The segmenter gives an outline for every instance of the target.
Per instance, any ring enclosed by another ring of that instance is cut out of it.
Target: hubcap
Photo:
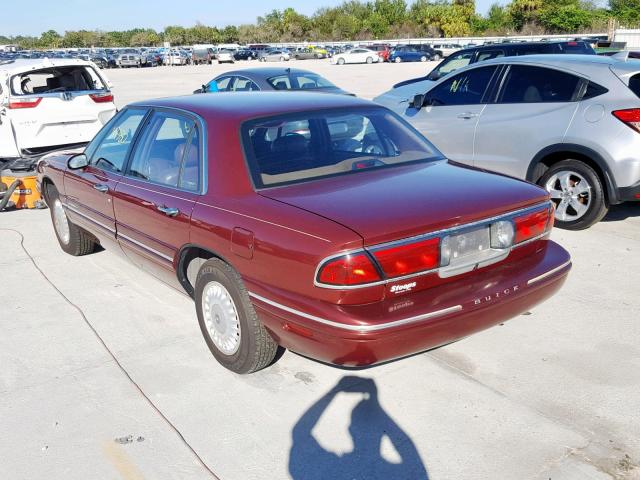
[[[550,177],[545,186],[550,196],[556,207],[555,218],[560,221],[576,221],[585,215],[589,209],[592,201],[592,187],[583,176],[573,171],[560,171]]]
[[[61,202],[59,198],[54,201],[53,212],[53,217],[54,227],[59,237],[63,244],[68,244],[70,239],[70,232],[67,217]]]
[[[212,281],[207,284],[203,290],[202,303],[202,310],[207,332],[210,338],[218,349],[225,355],[232,355],[238,351],[240,344],[240,334],[241,336],[239,317],[233,300],[229,292],[223,285],[218,282]]]

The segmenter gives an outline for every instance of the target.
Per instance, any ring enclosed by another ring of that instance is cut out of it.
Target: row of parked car
[[[537,46],[556,54],[537,55],[532,45],[498,44],[460,50],[423,77],[405,81],[371,102],[355,98],[313,72],[281,67],[237,70],[220,75],[190,96],[134,103],[116,113],[107,80],[91,63],[77,60],[11,61],[0,65],[3,117],[0,146],[14,145],[0,156],[28,156],[56,142],[89,144],[46,155],[38,161],[38,185],[50,207],[54,231],[62,250],[72,255],[90,254],[99,244],[120,253],[161,280],[193,297],[202,334],[215,359],[234,372],[249,373],[271,364],[280,346],[329,363],[354,367],[375,364],[446,344],[530,310],[560,288],[572,266],[569,253],[548,238],[553,225],[574,229],[586,228],[601,219],[611,204],[640,198],[640,64],[626,53],[603,58],[577,42],[557,42]],[[69,105],[83,111],[75,122]],[[58,114],[63,108],[69,120],[61,125]]]

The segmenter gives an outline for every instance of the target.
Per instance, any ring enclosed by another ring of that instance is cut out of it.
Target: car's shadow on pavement
[[[410,438],[383,409],[378,400],[376,383],[371,379],[354,376],[343,376],[335,386],[308,409],[294,427],[292,434],[292,444],[289,461],[289,473],[294,480],[330,479],[335,480],[345,479],[428,480],[427,470],[421,459],[415,446]],[[353,443],[353,451],[341,455],[334,453],[323,448],[313,435],[312,431],[331,402],[341,391],[361,395],[363,399],[352,409],[349,430]],[[400,461],[390,461],[382,456],[382,442],[385,435],[397,453]]]
[[[623,221],[629,218],[640,217],[640,202],[628,202],[622,204],[616,205],[612,205],[607,215],[603,218],[602,222],[608,222]]]

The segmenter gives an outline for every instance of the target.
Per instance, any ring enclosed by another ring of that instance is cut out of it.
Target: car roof
[[[42,69],[46,68],[66,66],[92,66],[91,62],[79,59],[70,59],[52,58],[44,57],[46,58],[32,59],[17,59],[0,62],[0,71],[4,71],[8,75],[12,75],[29,71]]]
[[[219,92],[214,95],[191,95],[150,100],[133,103],[128,107],[142,106],[175,108],[194,113],[208,120],[219,121],[228,124],[229,120],[239,123],[255,118],[274,116],[296,112],[359,107],[382,107],[370,101],[346,95],[295,91],[285,92],[267,92]]]
[[[239,75],[250,77],[249,76],[257,78],[268,78],[279,75],[288,74],[287,69],[293,74],[316,74],[308,70],[294,68],[276,67],[267,67],[263,68],[257,67],[255,68],[249,68],[224,72],[216,77]]]
[[[499,64],[536,63],[563,68],[577,70],[582,66],[604,65],[614,67],[618,70],[631,71],[636,71],[640,70],[640,63],[634,60],[626,61],[614,57],[594,55],[566,54],[538,54],[531,55],[508,57],[501,57],[471,64],[475,66],[498,63]]]

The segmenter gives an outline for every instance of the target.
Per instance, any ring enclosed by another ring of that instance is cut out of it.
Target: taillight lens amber
[[[319,271],[317,280],[321,283],[330,285],[343,286],[359,285],[378,281],[382,279],[368,255],[364,253],[358,253],[335,258],[330,260],[323,264]]]
[[[550,207],[533,213],[515,217],[514,221],[516,230],[515,237],[515,245],[539,236],[546,232],[550,227],[549,217],[552,210]]]
[[[376,260],[386,275],[391,278],[398,277],[415,273],[434,269],[439,267],[439,250],[440,238],[432,238],[427,240],[401,245],[379,250],[371,251]]]

